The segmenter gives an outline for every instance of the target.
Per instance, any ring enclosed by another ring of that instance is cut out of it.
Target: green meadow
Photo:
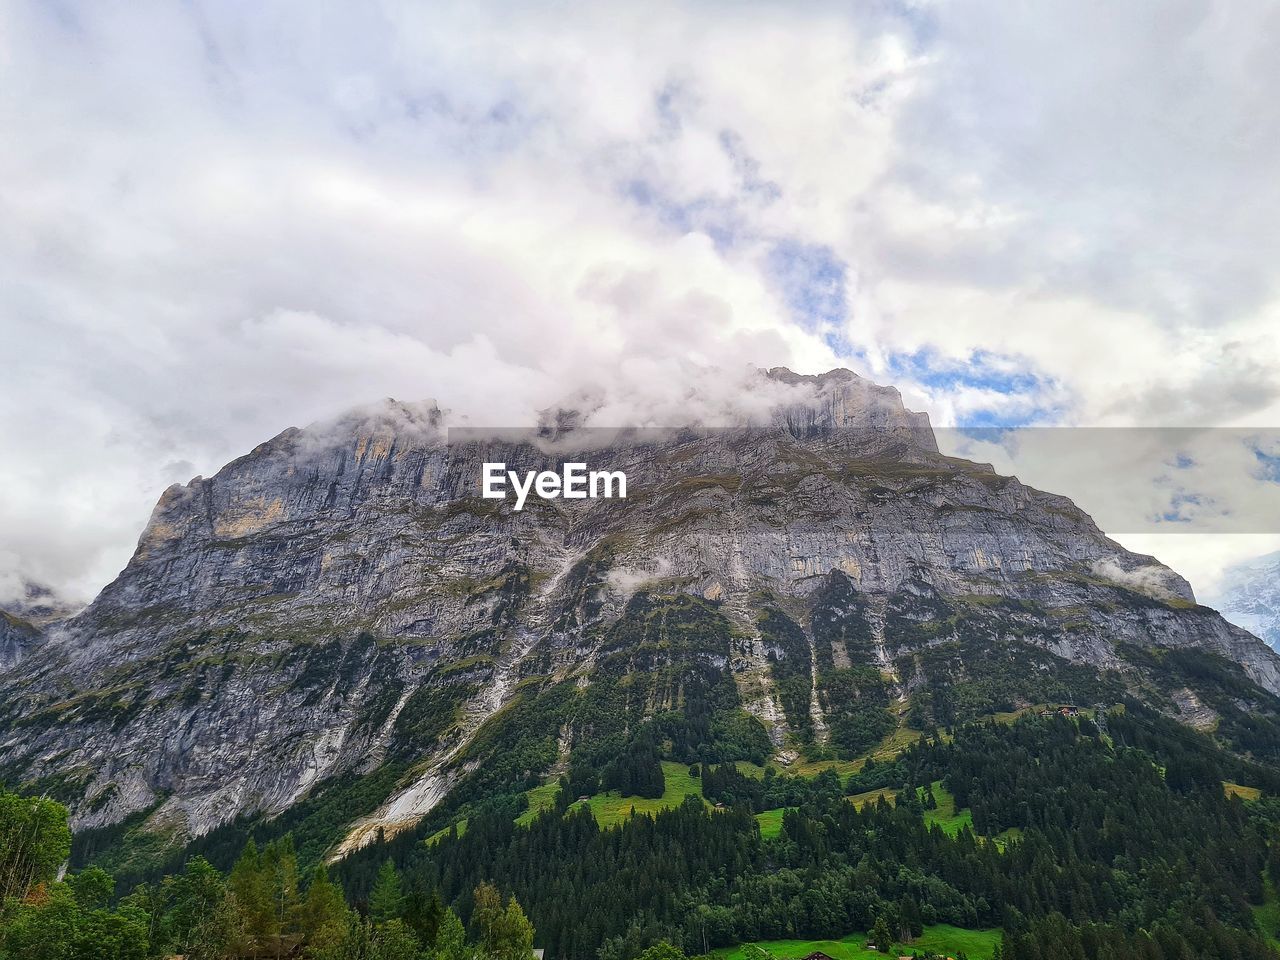
[[[866,947],[866,934],[853,934],[837,940],[781,940],[744,944],[712,951],[711,955],[719,960],[798,960],[818,950],[837,960],[882,960],[886,955]],[[972,930],[940,924],[924,928],[922,935],[909,943],[895,943],[887,954],[891,957],[927,952],[953,957],[962,952],[972,960],[989,960],[1002,936],[998,929]]]

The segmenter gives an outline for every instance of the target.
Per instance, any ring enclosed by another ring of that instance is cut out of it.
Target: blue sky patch
[[[784,240],[775,244],[769,252],[766,265],[769,274],[780,289],[785,303],[795,322],[810,332],[825,326],[842,327],[849,310],[846,289],[846,267],[829,246],[808,244],[793,240]]]
[[[1044,398],[1054,392],[1057,385],[1054,379],[1035,370],[1025,360],[985,350],[974,351],[967,360],[941,357],[933,348],[889,355],[887,365],[891,381],[912,380],[931,390],[944,393],[965,390],[990,393],[1014,399],[1011,403],[993,403],[990,407],[966,410],[960,414],[956,427],[982,430],[1001,430],[1050,422],[1062,413],[1060,406],[1045,403]]]
[[[683,203],[674,200],[653,183],[645,179],[634,179],[623,184],[622,191],[633,203],[652,212],[662,225],[679,234],[699,232],[709,237],[717,250],[723,253],[737,243],[741,233],[743,220],[732,203],[705,198]]]
[[[1172,495],[1169,508],[1160,515],[1160,521],[1170,523],[1192,523],[1197,517],[1187,515],[1183,509],[1189,506],[1194,507],[1202,506],[1205,502],[1201,495],[1179,492]]]
[[[1266,481],[1280,484],[1280,455],[1274,454],[1255,446],[1253,450],[1258,466],[1257,476]]]
[[[889,356],[889,370],[896,376],[908,377],[926,386],[942,390],[965,388],[988,390],[1004,394],[1022,394],[1040,391],[1049,383],[1048,379],[1033,371],[1014,358],[983,350],[974,351],[966,361],[943,358],[932,348],[926,348],[910,353],[899,353]]]

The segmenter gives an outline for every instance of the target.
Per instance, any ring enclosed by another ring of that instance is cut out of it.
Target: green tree
[[[399,874],[392,860],[387,860],[381,866],[369,898],[369,914],[374,923],[379,924],[402,918],[404,910],[404,897]]]
[[[325,868],[319,865],[315,870],[306,891],[302,909],[302,925],[305,933],[308,950],[313,953],[340,944],[345,940],[350,924],[350,912],[339,888],[331,881]]]
[[[273,900],[270,878],[270,865],[259,851],[255,842],[251,838],[231,872],[228,881],[231,904],[231,939],[233,952],[253,956],[269,955],[279,938],[280,928]]]
[[[92,866],[66,879],[75,899],[82,910],[92,910],[102,908],[108,905],[114,893],[115,882],[112,876],[100,867]]]
[[[889,953],[894,939],[890,923],[884,915],[880,914],[876,919],[870,934],[870,940],[874,943],[877,950],[884,953]]]
[[[473,923],[477,936],[480,953],[489,960],[526,960],[531,955],[534,928],[514,896],[510,897],[504,907],[501,897],[496,887],[486,882],[477,886],[474,895]]]
[[[0,956],[24,960],[66,960],[75,954],[80,917],[80,909],[70,889],[64,884],[56,884],[6,914]]]
[[[429,894],[424,891],[421,885],[417,885],[404,897],[403,917],[425,948],[435,943],[444,908],[437,888],[431,887]]]
[[[399,918],[391,918],[374,930],[372,949],[369,954],[370,960],[418,960],[421,950],[419,941],[405,922]]]
[[[70,857],[71,835],[66,807],[50,799],[25,797],[0,789],[0,904],[10,899],[24,900],[36,884],[52,882],[59,868]]]
[[[299,944],[303,935],[299,877],[297,861],[292,834],[288,834],[267,847],[266,860],[269,872],[274,916],[280,932],[275,951],[276,957],[283,957]]]
[[[513,895],[509,900],[501,918],[494,956],[497,960],[528,960],[532,952],[534,927]]]
[[[226,880],[204,857],[195,856],[188,861],[182,875],[165,877],[161,884],[159,901],[165,906],[161,927],[161,939],[166,947],[193,960],[199,960],[220,955],[227,943],[229,919]]]
[[[466,942],[465,930],[459,916],[449,907],[444,911],[439,924],[433,950],[431,954],[432,960],[468,960],[471,953]]]
[[[139,908],[126,906],[118,910],[95,909],[82,915],[77,925],[76,947],[73,956],[78,960],[143,960],[152,955],[149,940],[150,917]]]
[[[475,888],[473,896],[472,929],[480,950],[488,957],[496,956],[498,939],[500,934],[503,909],[500,892],[491,883],[482,882]]]
[[[345,929],[333,940],[327,943],[310,945],[306,951],[306,956],[312,960],[370,960],[373,948],[372,933],[372,925],[353,911],[349,911]]]
[[[686,953],[666,940],[661,940],[640,953],[636,960],[687,960]]]
[[[153,954],[149,938],[150,918],[146,911],[134,906],[124,906],[117,911],[99,907],[87,909],[78,901],[77,894],[69,883],[55,883],[22,903],[0,913],[0,956],[14,960],[144,960]]]

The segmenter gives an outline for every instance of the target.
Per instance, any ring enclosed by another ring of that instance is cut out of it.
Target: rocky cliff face
[[[218,472],[164,492],[128,566],[83,613],[54,627],[18,669],[0,673],[0,773],[76,797],[75,824],[98,827],[146,810],[150,828],[198,835],[239,815],[274,815],[353,777],[383,784],[373,801],[353,810],[341,850],[415,822],[447,796],[472,795],[498,780],[533,782],[576,751],[614,742],[643,717],[675,711],[685,718],[675,734],[705,751],[821,749],[855,755],[899,723],[939,723],[1046,700],[1109,701],[1134,692],[1170,710],[1215,714],[1185,657],[1225,656],[1238,676],[1233,696],[1272,708],[1280,685],[1280,656],[1195,601],[1186,582],[1151,558],[1125,552],[1069,501],[938,452],[925,415],[906,412],[897,393],[840,370],[817,378],[770,370],[769,386],[785,392],[764,424],[600,435],[561,415],[538,443],[449,432],[438,407],[389,402],[307,430],[289,430]],[[480,495],[481,463],[502,460],[515,470],[550,468],[571,457],[628,474],[627,499],[530,500],[524,511]]]
[[[33,624],[13,613],[0,609],[0,672],[11,669],[31,650],[40,642],[41,633]]]
[[[25,583],[20,595],[0,609],[0,672],[11,669],[42,641],[45,630],[57,622],[73,615],[78,608],[56,596],[48,588],[38,584]]]

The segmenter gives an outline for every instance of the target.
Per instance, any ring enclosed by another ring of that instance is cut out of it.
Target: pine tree
[[[369,960],[418,960],[421,954],[421,945],[411,929],[400,918],[392,918],[376,928],[373,935],[372,949],[369,954]]]
[[[392,860],[386,860],[380,869],[369,899],[369,910],[372,921],[376,924],[386,923],[394,919],[401,919],[404,911],[404,899],[399,874]]]
[[[349,910],[338,887],[331,881],[325,868],[319,865],[315,870],[306,892],[302,910],[302,921],[308,947],[314,951],[332,947],[344,941],[349,925]]]
[[[251,838],[231,871],[228,884],[232,899],[232,920],[234,948],[237,952],[253,955],[263,954],[274,946],[279,936],[279,925],[276,919],[271,888],[264,859],[255,842]]]
[[[906,940],[915,938],[923,932],[923,923],[920,908],[917,902],[914,898],[907,896],[900,900],[898,906],[899,921],[903,935],[902,939]]]
[[[281,958],[289,954],[302,938],[302,906],[299,895],[299,880],[296,856],[291,833],[268,845],[263,854],[264,881],[270,892],[272,919],[276,932],[275,941],[271,948],[274,956]]]
[[[403,914],[404,918],[419,940],[426,947],[431,947],[435,942],[444,909],[438,890],[432,887],[429,894],[424,893],[421,885],[415,885],[411,892],[405,896]]]

